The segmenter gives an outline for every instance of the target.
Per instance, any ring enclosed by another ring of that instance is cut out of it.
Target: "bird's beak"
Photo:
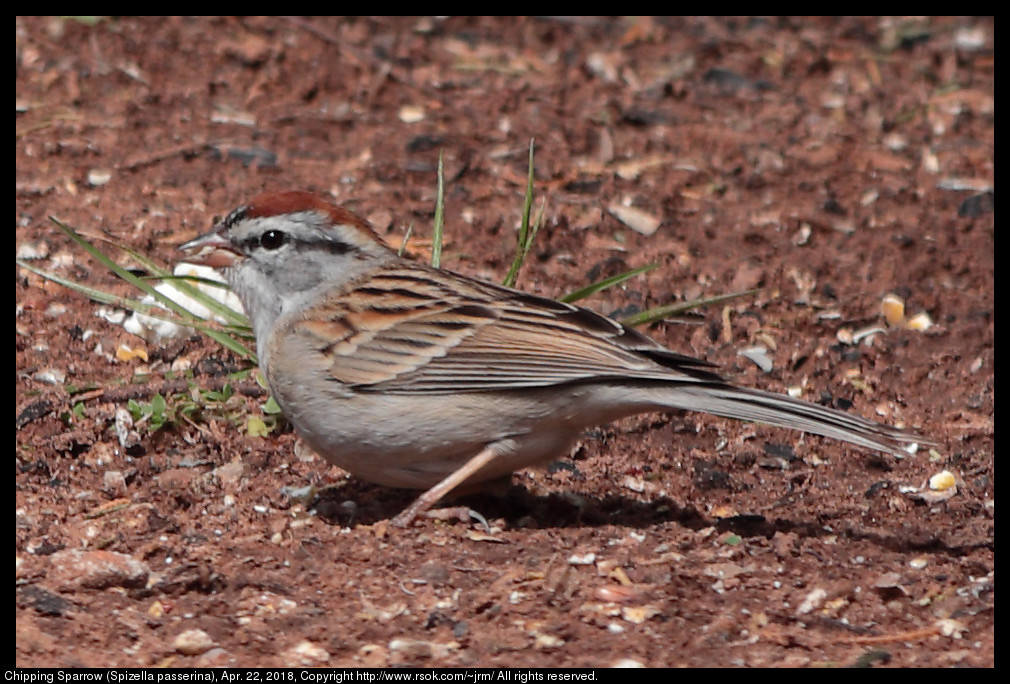
[[[182,245],[178,249],[183,252],[191,253],[185,257],[185,262],[209,266],[213,268],[225,268],[234,265],[241,255],[231,241],[226,238],[221,230],[215,230],[196,238]]]

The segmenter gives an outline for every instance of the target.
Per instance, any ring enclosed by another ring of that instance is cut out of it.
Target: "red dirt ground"
[[[177,246],[262,189],[304,188],[326,193],[368,218],[393,243],[413,223],[416,249],[430,236],[438,152],[444,150],[447,184],[446,267],[500,281],[513,253],[530,137],[536,139],[537,207],[546,198],[545,223],[518,286],[554,297],[615,272],[655,261],[660,268],[586,302],[607,315],[753,287],[761,293],[704,311],[702,325],[660,324],[645,331],[665,345],[715,362],[740,383],[779,391],[802,386],[805,398],[853,404],[850,411],[919,431],[939,444],[900,460],[789,432],[698,415],[647,415],[588,432],[575,450],[545,470],[518,473],[507,497],[470,500],[491,519],[493,531],[428,521],[401,532],[384,526],[414,495],[369,485],[325,465],[284,429],[259,438],[242,429],[267,398],[247,380],[224,406],[118,440],[116,409],[182,388],[170,368],[189,368],[196,388],[218,388],[243,362],[202,337],[151,345],[95,315],[97,305],[16,265],[16,663],[20,666],[366,666],[609,666],[623,661],[649,666],[994,665],[994,23],[993,19],[476,19],[452,18],[289,18],[16,20],[16,248],[36,266],[91,285],[132,293],[49,222],[53,215],[82,230],[111,237],[169,264]],[[839,342],[849,332],[884,326],[880,301],[889,292],[904,297],[909,315],[926,311],[935,325],[924,332],[895,327],[855,345]],[[904,493],[944,469],[956,476],[956,495],[930,504]],[[653,235],[641,234],[618,219],[612,207],[631,206],[660,220]],[[764,345],[775,367],[765,374],[737,351]],[[286,492],[312,483],[336,485],[306,505]],[[149,359],[115,360],[120,343],[145,349]]]

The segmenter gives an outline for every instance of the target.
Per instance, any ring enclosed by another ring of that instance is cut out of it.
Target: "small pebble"
[[[181,633],[173,640],[172,647],[177,651],[185,655],[198,655],[206,652],[214,647],[214,641],[207,633],[199,629],[190,629]]]
[[[423,658],[431,658],[433,654],[433,646],[431,642],[412,639],[397,638],[390,641],[388,645],[388,650],[392,653],[398,653],[405,656]]]
[[[88,184],[94,187],[105,185],[111,180],[112,174],[111,170],[99,169],[93,169],[88,172]]]
[[[126,554],[102,550],[92,551],[81,549],[65,549],[52,554],[50,558],[51,567],[47,578],[61,590],[102,589],[113,587],[135,588],[144,586],[150,574],[150,569],[147,564]]]
[[[313,667],[325,664],[330,659],[330,654],[320,646],[307,640],[302,640],[297,644],[286,652],[284,660],[289,667]]]
[[[398,116],[401,121],[408,124],[417,123],[425,119],[425,111],[423,107],[415,105],[403,105],[398,112]]]
[[[548,634],[538,634],[535,638],[535,647],[540,650],[550,650],[562,647],[565,643],[564,639]]]
[[[103,489],[108,492],[118,495],[122,495],[126,493],[127,487],[125,478],[122,472],[117,470],[108,470],[103,475]]]
[[[815,588],[808,593],[801,603],[796,612],[797,615],[803,615],[811,612],[822,605],[827,597],[827,591],[822,588]]]
[[[630,668],[637,669],[646,667],[643,663],[631,658],[622,658],[612,663],[611,668]]]

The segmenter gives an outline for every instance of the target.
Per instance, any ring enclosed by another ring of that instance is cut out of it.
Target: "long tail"
[[[711,413],[723,417],[757,422],[816,434],[851,443],[863,447],[899,455],[907,453],[903,445],[915,443],[933,443],[929,440],[897,429],[837,410],[778,394],[727,385],[680,385],[667,403],[674,408]]]

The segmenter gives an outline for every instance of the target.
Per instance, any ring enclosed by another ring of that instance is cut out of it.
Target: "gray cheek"
[[[278,281],[282,290],[290,292],[300,292],[311,289],[318,285],[322,279],[321,269],[317,261],[304,258],[296,254],[285,263],[283,269],[278,270]]]

